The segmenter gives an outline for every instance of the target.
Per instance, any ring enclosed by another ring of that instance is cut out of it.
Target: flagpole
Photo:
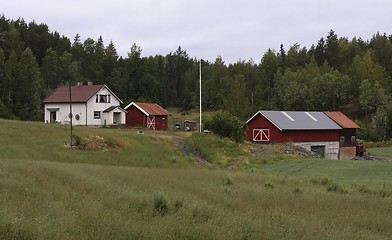
[[[201,67],[202,61],[200,58],[199,71],[199,114],[200,118],[199,125],[199,132],[202,132],[202,100],[201,96],[202,92],[202,85],[201,87],[202,81],[202,75],[201,77],[202,71]]]

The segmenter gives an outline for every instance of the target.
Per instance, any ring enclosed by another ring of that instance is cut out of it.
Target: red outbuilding
[[[354,122],[341,112],[324,112],[326,115],[339,125],[342,129],[340,132],[340,144],[339,159],[353,159],[356,155],[357,140],[356,137],[357,129],[361,128]]]
[[[127,111],[126,116],[126,125],[131,126],[135,126],[144,127],[148,129],[155,130],[167,130],[168,126],[168,118],[169,112],[157,104],[145,103],[136,102],[132,102],[124,108]]]
[[[340,133],[342,129],[338,124],[322,112],[309,112],[287,111],[259,111],[246,122],[247,126],[247,130],[246,137],[248,141],[258,143],[275,143],[292,142],[295,144],[318,153],[320,156],[332,159],[338,159],[339,155],[339,149]]]

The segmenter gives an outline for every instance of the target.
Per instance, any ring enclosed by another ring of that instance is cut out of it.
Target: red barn
[[[273,143],[292,142],[305,148],[317,152],[320,156],[332,159],[338,159],[339,153],[339,148],[340,132],[342,128],[322,112],[272,111],[259,111],[246,122],[247,126],[247,130],[246,137],[248,141],[258,143]]]
[[[167,111],[157,104],[145,103],[136,102],[132,102],[124,108],[127,111],[126,116],[126,124],[129,126],[139,126],[144,127],[148,129],[155,130],[167,130],[168,126],[168,118],[169,112]]]

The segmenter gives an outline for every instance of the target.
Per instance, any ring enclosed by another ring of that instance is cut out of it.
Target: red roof
[[[106,85],[83,85],[81,86],[71,86],[71,96],[72,102],[86,102],[97,93],[100,89],[104,87]],[[62,103],[69,102],[70,99],[69,86],[61,86],[51,93],[43,102],[44,103]]]
[[[341,112],[324,112],[325,114],[339,125],[343,128],[359,129],[360,127],[354,122]]]
[[[127,106],[123,109],[128,109],[129,107],[133,105],[147,115],[169,115],[169,112],[157,104],[148,103],[132,102]]]

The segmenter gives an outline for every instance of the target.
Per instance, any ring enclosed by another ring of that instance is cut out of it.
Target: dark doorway
[[[56,111],[51,111],[50,114],[50,123],[55,123],[57,119],[56,118]]]
[[[311,151],[315,152],[316,154],[320,156],[320,158],[324,158],[325,156],[325,146],[311,146]]]

